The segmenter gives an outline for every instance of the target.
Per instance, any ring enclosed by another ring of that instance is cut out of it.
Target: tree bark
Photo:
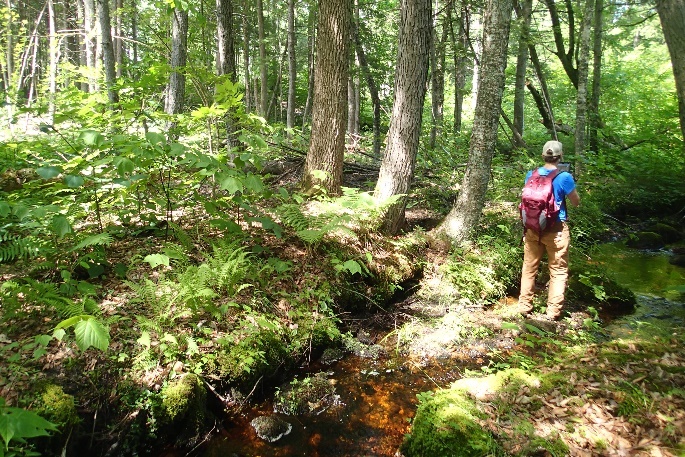
[[[235,56],[235,46],[233,28],[233,0],[216,0],[217,32],[218,62],[218,74],[226,76],[231,83],[235,83],[237,79],[237,74]],[[238,145],[235,135],[238,121],[233,110],[224,117],[227,146],[230,148]]]
[[[115,36],[113,42],[115,59],[116,77],[118,78],[122,77],[123,73],[124,51],[123,28],[123,0],[115,0]]]
[[[477,226],[482,210],[489,181],[492,158],[495,150],[500,109],[504,85],[507,60],[507,49],[512,7],[512,0],[489,0],[485,9],[483,51],[481,61],[480,80],[466,173],[457,199],[451,211],[437,229],[437,233],[446,235],[453,242],[460,242],[466,239]]]
[[[447,10],[452,44],[454,50],[453,59],[455,75],[454,107],[454,123],[453,128],[455,133],[460,133],[462,125],[463,101],[465,92],[466,76],[468,70],[467,66],[468,32],[468,11],[466,5],[461,8],[460,16],[457,33],[454,32],[454,22],[452,16],[452,11],[449,5]]]
[[[675,81],[678,102],[681,133],[685,140],[685,59],[682,57],[685,56],[685,0],[657,0],[656,4],[666,42],[670,53]]]
[[[449,29],[443,22],[441,36],[437,41],[437,20],[433,27],[431,47],[431,108],[432,120],[430,138],[430,148],[435,149],[437,137],[441,134],[444,115],[445,75],[445,52]],[[439,6],[438,0],[436,0],[434,17],[438,18]]]
[[[115,87],[116,77],[114,51],[111,30],[110,8],[108,0],[97,0],[98,14],[100,29],[103,62],[109,102],[112,106],[118,103],[119,99],[118,93]]]
[[[375,157],[380,157],[381,145],[381,134],[380,130],[381,116],[381,104],[377,85],[370,70],[366,56],[359,33],[359,22],[357,21],[354,26],[355,48],[360,67],[366,81],[369,91],[372,103],[373,111],[373,153]]]
[[[167,88],[167,95],[165,105],[165,113],[170,114],[178,114],[182,112],[183,108],[185,92],[185,67],[187,59],[188,12],[178,9],[174,9],[172,13],[172,45],[170,61],[171,72],[169,82]]]
[[[305,130],[305,127],[310,116],[314,95],[314,87],[315,73],[314,68],[315,60],[316,38],[316,29],[315,25],[317,21],[317,13],[315,7],[310,7],[308,15],[308,82],[307,97],[303,114],[302,129]]]
[[[586,147],[587,115],[588,70],[589,66],[588,62],[590,50],[591,26],[593,21],[594,7],[594,0],[586,0],[584,13],[581,24],[580,35],[580,47],[578,55],[578,76],[576,110],[575,141],[575,151],[576,155],[575,168],[575,175],[579,177],[582,173],[583,159]]]
[[[83,0],[84,12],[84,18],[85,38],[84,36],[86,60],[88,70],[89,88],[89,92],[93,93],[99,90],[96,77],[94,77],[97,66],[97,62],[96,58],[97,54],[97,40],[96,13],[94,0]]]
[[[264,20],[263,0],[257,0],[258,33],[259,39],[260,71],[260,87],[259,110],[259,114],[265,117],[267,116],[268,104],[268,78],[267,67],[266,44]]]
[[[514,110],[513,127],[522,136],[524,133],[524,118],[525,96],[526,78],[527,64],[529,56],[530,27],[532,12],[532,0],[522,0],[519,19],[521,26],[518,48],[515,87]]]
[[[385,232],[393,234],[398,232],[404,224],[404,213],[407,200],[406,196],[411,186],[419,143],[429,64],[432,21],[431,16],[432,10],[431,0],[401,0],[400,18],[392,116],[386,142],[386,148],[374,194],[377,201],[382,203],[395,196],[402,196],[385,210],[383,228]]]
[[[294,126],[295,118],[296,96],[296,81],[297,77],[296,54],[295,12],[295,0],[288,0],[288,14],[287,18],[288,38],[287,48],[288,50],[288,92],[286,118],[286,126],[290,131]]]
[[[251,4],[251,0],[245,0],[243,4],[242,24],[243,34],[242,46],[243,60],[243,67],[245,91],[245,106],[246,112],[250,112],[252,109],[252,105],[251,101],[253,98],[250,90],[251,86],[250,57],[250,31],[248,21],[249,8]]]
[[[48,10],[49,36],[49,63],[48,90],[49,94],[48,115],[48,123],[53,124],[55,109],[55,101],[57,90],[57,74],[59,54],[59,47],[57,34],[55,9],[53,0],[47,0]]]
[[[552,27],[556,49],[555,55],[558,57],[565,71],[573,85],[577,88],[578,84],[578,70],[574,66],[575,38],[575,25],[573,8],[570,0],[565,0],[568,19],[568,50],[565,49],[564,39],[561,28],[561,22],[556,5],[555,0],[544,0],[549,10],[552,23]]]
[[[592,88],[591,100],[589,106],[589,147],[591,151],[598,151],[598,131],[601,126],[601,119],[599,113],[599,107],[601,92],[601,76],[602,54],[603,26],[603,9],[604,7],[603,0],[595,0],[593,48],[593,65]]]
[[[314,70],[314,95],[310,147],[307,155],[303,179],[303,188],[307,191],[312,191],[318,185],[331,195],[339,195],[342,184],[342,170],[347,122],[347,89],[349,69],[348,51],[352,11],[352,0],[320,0],[316,50],[317,64]],[[325,176],[319,175],[317,171],[325,172]]]

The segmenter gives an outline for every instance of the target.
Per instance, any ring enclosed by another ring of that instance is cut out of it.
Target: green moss
[[[639,232],[630,235],[630,236],[626,241],[626,246],[633,248],[640,249],[661,249],[664,245],[664,241],[661,235],[654,232],[646,231],[644,232]]]
[[[233,339],[225,341],[221,351],[217,356],[218,374],[227,382],[240,387],[252,387],[259,378],[266,374],[273,374],[274,368],[289,360],[287,348],[282,336],[270,330],[264,329],[246,336],[236,344]],[[241,337],[237,334],[236,338]]]
[[[77,424],[80,420],[76,408],[74,398],[72,395],[65,393],[61,386],[52,384],[48,384],[45,388],[39,400],[39,405],[36,409],[36,413],[63,428]]]
[[[663,223],[657,223],[647,229],[647,232],[653,232],[661,236],[661,237],[666,244],[677,242],[683,238],[683,234],[677,229],[667,224]]]
[[[491,454],[497,450],[497,445],[491,433],[483,428],[479,422],[482,417],[474,402],[465,391],[455,388],[445,390],[440,390],[434,393],[423,394],[419,396],[420,401],[410,434],[406,436],[401,448],[402,453],[407,457],[415,457],[424,456],[429,457],[450,455],[454,457],[469,456],[483,456]]]
[[[300,381],[295,378],[286,389],[277,392],[274,401],[274,407],[275,411],[290,415],[299,414],[314,414],[319,413],[326,409],[337,401],[334,387],[328,379],[326,373],[319,373],[312,377],[308,377]]]
[[[206,392],[201,380],[197,375],[191,374],[187,374],[171,382],[161,390],[163,416],[162,421],[166,423],[172,423],[189,418],[196,420],[204,419],[205,409]]]

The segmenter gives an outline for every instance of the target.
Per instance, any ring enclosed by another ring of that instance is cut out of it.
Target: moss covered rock
[[[282,335],[269,329],[263,329],[249,334],[241,339],[240,335],[230,338],[234,341],[239,340],[234,344],[225,343],[217,355],[218,373],[226,382],[240,388],[252,388],[259,378],[265,375],[274,375],[273,367],[277,367],[285,362],[290,362],[286,345]]]
[[[160,392],[161,400],[161,406],[159,414],[159,419],[164,434],[175,438],[177,443],[184,446],[192,445],[198,441],[203,432],[209,414],[206,408],[206,390],[200,377],[194,374],[186,374],[169,382]]]
[[[663,223],[657,223],[650,227],[645,231],[656,233],[661,236],[661,237],[666,244],[674,243],[683,239],[683,235],[681,231],[674,227],[670,225]]]
[[[284,389],[276,394],[274,401],[274,407],[275,411],[285,414],[291,415],[304,414],[317,414],[338,403],[339,397],[335,393],[334,385],[328,379],[326,373],[319,373],[314,376],[299,380],[295,379]]]
[[[461,457],[484,456],[492,454],[498,448],[491,433],[480,425],[482,414],[475,405],[473,400],[466,391],[459,388],[452,388],[445,390],[440,390],[434,393],[426,393],[419,396],[420,401],[410,434],[406,436],[400,451],[407,457],[427,457],[444,456]]]
[[[626,246],[638,249],[659,249],[665,246],[665,241],[659,233],[647,231],[632,233],[626,241]]]
[[[59,426],[63,430],[80,422],[80,419],[75,405],[75,401],[73,396],[64,392],[63,387],[52,384],[48,384],[41,395],[36,409],[36,413]]]
[[[678,254],[680,255],[675,255],[669,259],[669,263],[676,266],[685,267],[685,255],[684,255]]]

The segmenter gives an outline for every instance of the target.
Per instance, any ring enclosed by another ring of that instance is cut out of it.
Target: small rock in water
[[[273,415],[269,416],[259,416],[252,420],[250,423],[259,437],[268,442],[274,442],[287,435],[291,432],[292,428],[291,424],[276,416]]]

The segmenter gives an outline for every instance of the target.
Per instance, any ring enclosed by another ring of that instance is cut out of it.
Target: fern
[[[76,245],[69,250],[72,251],[78,251],[87,247],[95,246],[108,245],[112,243],[113,239],[110,234],[106,232],[88,236],[82,240]]]
[[[301,240],[310,245],[318,243],[328,234],[338,230],[343,230],[353,234],[353,232],[344,224],[349,220],[349,216],[338,212],[331,211],[315,216],[304,214],[299,206],[295,204],[283,204],[276,210],[282,221],[286,225],[294,229],[296,234]]]
[[[0,263],[8,263],[22,258],[27,259],[36,257],[40,255],[43,247],[39,241],[32,237],[26,237],[22,238],[18,236],[5,233],[0,236]]]
[[[284,204],[277,208],[277,212],[283,223],[297,231],[301,231],[309,229],[310,225],[310,218],[303,214],[299,205],[295,204]]]

